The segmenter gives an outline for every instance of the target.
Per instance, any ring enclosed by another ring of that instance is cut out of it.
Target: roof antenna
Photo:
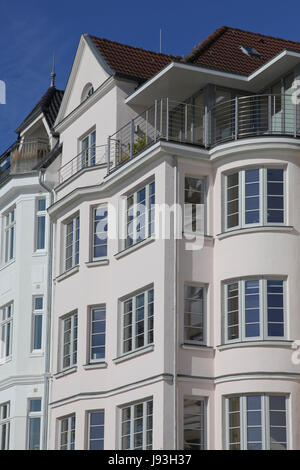
[[[160,54],[162,51],[162,29],[160,29]]]
[[[54,87],[55,87],[55,80],[56,76],[55,69],[55,54],[53,54],[52,70],[51,75],[51,85],[49,86]]]

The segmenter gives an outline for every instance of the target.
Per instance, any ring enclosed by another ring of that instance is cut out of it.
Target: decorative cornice
[[[132,383],[118,387],[114,389],[104,391],[90,392],[85,392],[70,396],[50,403],[50,406],[53,408],[59,407],[69,403],[75,402],[81,400],[86,400],[100,398],[106,398],[140,388],[159,382],[163,381],[164,382],[172,383],[173,379],[173,374],[164,373],[166,374],[161,374],[151,377]]]

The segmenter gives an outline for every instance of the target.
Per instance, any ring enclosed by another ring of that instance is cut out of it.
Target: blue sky
[[[0,80],[5,81],[7,89],[7,105],[0,105],[0,152],[4,151],[16,138],[15,129],[47,89],[50,83],[50,71],[53,51],[56,56],[57,87],[63,89],[66,83],[81,33],[89,33],[117,41],[159,51],[159,32],[162,27],[162,52],[180,55],[185,55],[199,42],[221,25],[231,26],[293,40],[300,41],[299,17],[300,9],[299,2],[287,0],[283,3],[263,0],[240,1],[200,0],[151,0],[147,2],[140,0],[116,0],[108,2],[101,0],[53,0],[46,2],[39,0],[15,1],[0,0],[0,45]]]

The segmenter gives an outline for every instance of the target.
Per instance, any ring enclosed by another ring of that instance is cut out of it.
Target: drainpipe
[[[178,189],[178,164],[177,157],[174,156],[174,208],[175,206],[174,215],[174,274],[174,284],[173,288],[174,296],[174,328],[173,332],[174,336],[174,351],[173,364],[174,368],[173,373],[173,389],[174,411],[174,450],[177,450],[178,445],[177,442],[177,383],[177,339],[178,335],[177,314],[177,254],[177,230],[178,216],[177,211]]]
[[[47,329],[45,351],[45,380],[44,403],[44,411],[43,416],[44,420],[44,429],[43,436],[42,449],[46,450],[47,446],[48,430],[48,407],[50,392],[50,349],[51,327],[51,314],[52,292],[52,263],[53,265],[52,256],[53,230],[52,222],[50,223],[48,235],[48,269],[47,292]],[[44,181],[45,170],[39,170],[39,183],[50,195],[51,206],[55,200],[55,190],[46,185]]]

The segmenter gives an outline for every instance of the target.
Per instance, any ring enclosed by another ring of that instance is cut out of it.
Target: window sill
[[[156,240],[155,237],[156,236],[151,236],[127,248],[119,252],[114,255],[116,259],[119,259],[123,257],[140,248],[144,247],[144,246],[149,244]]]
[[[71,367],[68,369],[64,369],[66,370],[61,371],[54,375],[55,378],[58,379],[67,375],[69,375],[73,373],[77,372],[77,366],[73,366],[75,367]]]
[[[97,260],[88,262],[85,263],[87,267],[94,267],[108,265],[109,263],[109,259],[105,258]]]
[[[6,268],[10,266],[14,263],[15,263],[15,258],[11,260],[4,264],[0,267],[0,271],[5,269]]]
[[[214,348],[203,344],[191,343],[186,343],[188,342],[181,344],[181,348],[187,350],[193,350],[209,352],[214,352]]]
[[[256,226],[245,228],[241,228],[234,230],[223,232],[217,235],[216,238],[221,239],[219,240],[229,237],[240,234],[256,232],[291,232],[294,230],[294,226],[279,225],[267,225],[263,226]]]
[[[144,347],[132,352],[128,353],[114,359],[113,360],[114,363],[117,364],[121,363],[136,357],[152,352],[154,349],[154,345],[150,345],[145,347]]]
[[[58,276],[55,280],[58,282],[60,282],[65,279],[71,276],[79,271],[79,265],[76,266]]]
[[[44,357],[44,353],[40,351],[36,351],[38,352],[31,352],[29,355],[30,358],[37,358],[37,357],[39,358]]]
[[[105,362],[94,362],[96,363],[92,363],[84,365],[83,367],[85,370],[102,369],[109,367],[107,366],[109,365]]]
[[[202,237],[207,241],[213,241],[214,237],[213,235],[210,235],[206,233],[199,232],[187,231],[183,231],[182,233],[183,239],[185,234],[186,235],[193,237]]]
[[[236,348],[253,347],[273,347],[290,348],[293,343],[293,341],[287,340],[258,340],[254,341],[248,341],[232,343],[225,344],[219,345],[217,346],[217,350],[221,351],[223,350]]]
[[[35,257],[43,257],[48,255],[48,252],[45,250],[38,250],[34,251],[32,256]]]

